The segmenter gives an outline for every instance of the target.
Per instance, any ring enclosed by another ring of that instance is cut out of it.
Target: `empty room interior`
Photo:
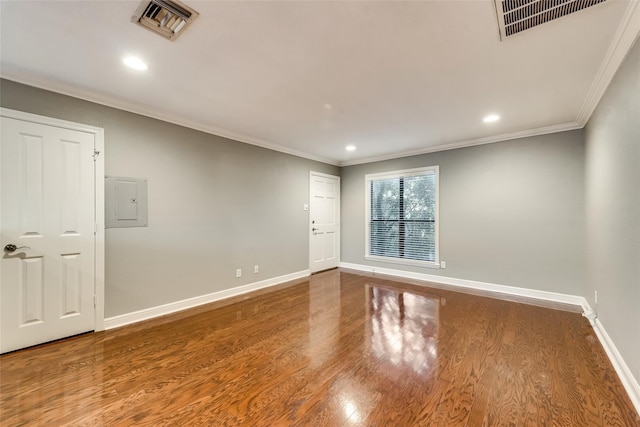
[[[316,1],[0,1],[0,190],[1,265],[0,284],[0,420],[2,426],[72,425],[379,426],[640,426],[640,0]]]

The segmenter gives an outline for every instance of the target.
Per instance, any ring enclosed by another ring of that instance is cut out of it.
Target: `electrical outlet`
[[[236,278],[240,278],[242,275],[242,271],[239,267],[237,270],[236,268]]]
[[[446,267],[446,263],[445,261],[441,261],[440,263],[440,267],[441,269],[445,269]]]
[[[254,265],[254,274],[260,273],[259,272],[259,265]]]

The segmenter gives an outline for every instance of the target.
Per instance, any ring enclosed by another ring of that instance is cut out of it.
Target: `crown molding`
[[[261,139],[219,127],[196,121],[155,108],[134,103],[102,93],[84,89],[21,70],[4,64],[0,70],[0,78],[1,78],[83,100],[118,109],[196,130],[206,133],[291,155],[339,167],[339,162],[335,160],[312,155]]]
[[[335,160],[312,155],[301,151],[295,150],[257,138],[171,114],[156,108],[140,105],[107,95],[76,87],[8,66],[3,66],[0,72],[0,77],[8,80],[91,102],[141,115],[218,136],[310,160],[341,167],[394,159],[486,144],[527,137],[578,129],[584,126],[578,122],[571,122],[497,135],[427,147],[420,149],[342,162]]]
[[[600,67],[593,81],[582,106],[576,118],[577,123],[584,127],[593,113],[603,95],[634,43],[640,37],[640,1],[635,0],[627,2],[629,3],[620,25],[612,41]]]
[[[569,122],[560,124],[514,132],[462,141],[427,147],[422,149],[367,158],[344,162],[338,165],[342,167],[388,160],[437,152],[475,146],[528,137],[568,131],[582,128],[584,126],[575,122]]]

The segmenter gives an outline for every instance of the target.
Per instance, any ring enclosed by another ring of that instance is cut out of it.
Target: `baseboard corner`
[[[599,318],[595,317],[593,324],[594,331],[613,366],[638,414],[640,414],[640,385],[634,376],[605,329]]]

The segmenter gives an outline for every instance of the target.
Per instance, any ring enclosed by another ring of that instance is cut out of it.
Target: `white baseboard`
[[[579,306],[585,309],[588,305],[586,299],[582,297],[571,295],[510,286],[496,284],[448,277],[393,269],[381,268],[358,264],[344,263],[340,263],[340,267],[349,269],[412,279],[420,280],[442,284],[469,289],[480,290],[535,299],[539,300],[555,302]]]
[[[106,330],[115,328],[142,321],[191,308],[261,289],[273,286],[297,279],[309,276],[311,272],[308,270],[301,271],[256,282],[196,297],[186,299],[121,315],[111,317],[104,320],[104,326]]]
[[[594,329],[598,338],[611,362],[631,400],[638,413],[640,414],[640,385],[633,375],[608,334],[599,319],[595,319]]]
[[[373,267],[365,265],[346,263],[341,263],[339,267],[355,270],[426,281],[477,290],[488,291],[529,298],[575,305],[582,307],[583,315],[588,319],[630,398],[638,413],[640,413],[640,385],[633,375],[600,321],[584,297],[536,290],[454,278],[392,269]]]

